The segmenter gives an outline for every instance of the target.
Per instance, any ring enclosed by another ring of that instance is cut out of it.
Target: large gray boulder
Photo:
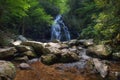
[[[14,47],[10,47],[8,48],[0,48],[0,59],[9,58],[9,57],[15,55],[13,54],[17,51]]]
[[[96,58],[94,58],[93,61],[94,65],[96,70],[100,73],[101,77],[105,78],[108,74],[108,66],[101,61]]]
[[[24,41],[26,42],[22,42],[21,45],[32,46],[37,53],[42,53],[44,46],[45,48],[44,43],[35,41]]]
[[[0,80],[14,80],[16,73],[16,71],[15,67],[11,62],[5,61],[0,60]]]
[[[111,52],[111,48],[109,46],[103,45],[93,45],[95,46],[90,46],[87,51],[86,54],[93,57],[106,58],[108,58],[110,56]]]

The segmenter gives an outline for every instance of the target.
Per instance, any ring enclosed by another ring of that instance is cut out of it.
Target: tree
[[[0,0],[0,24],[2,25],[8,23],[10,23],[11,20],[12,22],[12,18],[17,19],[18,18],[19,19],[25,16],[27,16],[26,12],[29,8],[30,6],[27,2],[27,0]]]

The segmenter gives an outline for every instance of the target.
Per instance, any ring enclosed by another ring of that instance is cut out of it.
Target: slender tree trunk
[[[23,22],[22,29],[22,35],[24,35],[25,29],[24,19],[23,17],[23,21],[22,24]]]
[[[0,8],[0,26],[2,26],[2,22],[1,17],[2,17],[3,9]]]

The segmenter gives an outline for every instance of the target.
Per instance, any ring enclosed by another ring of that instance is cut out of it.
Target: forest
[[[119,80],[120,78],[120,73],[118,69],[120,65],[120,61],[119,63],[120,57],[120,0],[0,0],[0,57],[1,55],[0,60],[4,59],[2,54],[2,48],[15,47],[18,51],[14,52],[18,53],[13,56],[7,57],[7,60],[11,60],[11,58],[17,59],[15,58],[16,56],[17,55],[17,58],[21,52],[16,44],[13,46],[12,42],[17,41],[18,34],[23,36],[29,40],[36,41],[36,43],[32,42],[24,43],[23,41],[22,45],[29,46],[31,46],[29,43],[32,44],[33,49],[34,47],[37,58],[39,56],[43,59],[42,62],[46,64],[60,63],[64,63],[77,61],[78,59],[76,58],[72,60],[71,57],[66,60],[66,54],[63,58],[61,53],[60,55],[56,54],[56,52],[60,52],[57,44],[58,51],[55,52],[56,59],[51,52],[52,51],[51,47],[49,50],[48,46],[56,46],[56,44],[48,44],[51,40],[51,29],[53,24],[56,19],[56,16],[61,15],[61,18],[63,22],[58,22],[62,25],[66,27],[70,34],[70,42],[66,43],[64,42],[65,40],[64,39],[60,39],[61,41],[61,45],[59,46],[63,45],[66,49],[70,48],[74,49],[75,48],[73,45],[77,46],[77,50],[79,48],[78,46],[84,45],[84,48],[90,49],[90,51],[88,51],[88,55],[91,56],[90,52],[91,53],[96,52],[91,50],[95,49],[97,49],[92,47],[88,48],[89,43],[86,47],[86,44],[83,40],[87,41],[92,40],[94,41],[95,45],[103,45],[96,48],[100,48],[97,53],[100,53],[100,50],[105,48],[101,48],[104,44],[108,48],[109,45],[110,53],[109,51],[103,51],[103,55],[99,54],[92,55],[92,57],[96,57],[96,56],[103,60],[113,60],[118,61],[115,63],[118,63],[116,69],[119,73],[115,73],[117,76],[117,78],[113,78],[113,76],[108,78],[104,78],[94,79],[93,78],[87,79],[79,79],[79,77],[73,79],[74,75],[72,73],[71,75],[71,79],[62,79],[60,76],[60,79],[53,79],[50,77],[43,79],[38,79],[38,76],[33,79],[28,79],[31,80],[82,80]],[[42,50],[38,51],[38,48],[36,51],[36,46],[33,46],[37,44],[41,46],[39,42],[40,42],[48,47],[46,49],[42,48]],[[109,56],[104,55],[104,52],[108,53],[109,52]],[[1,73],[0,74],[0,80],[2,80]],[[51,54],[46,57],[47,52],[48,54],[50,53]],[[15,78],[15,80],[20,80],[19,78]],[[78,40],[75,43],[74,42],[73,44],[74,40]],[[111,64],[113,65],[111,61],[110,68],[111,70]],[[28,58],[32,59],[30,55],[30,58],[28,55]],[[39,65],[36,63],[32,65]],[[100,72],[101,76],[103,74],[98,70]],[[58,60],[58,55],[59,57],[60,60]],[[47,62],[46,61],[46,60],[51,60]],[[3,79],[3,80],[7,80],[8,79]],[[24,53],[24,55],[26,54],[28,53]],[[41,54],[37,54],[39,53],[43,53]],[[115,58],[113,57],[115,54]],[[116,60],[116,56],[117,54],[117,58]],[[45,75],[43,76],[47,76],[49,75]],[[45,42],[46,44],[42,43]],[[59,48],[61,49],[60,50],[64,48]],[[41,57],[42,56],[42,55],[45,57]],[[96,64],[93,65],[96,66]],[[27,77],[26,80],[28,80]],[[93,62],[94,64],[94,59]],[[42,63],[41,64],[44,66]],[[63,52],[64,53],[64,49]],[[71,52],[70,55],[71,56]],[[6,60],[6,56],[5,59]]]
[[[112,39],[118,40],[120,39],[119,36],[120,30],[119,25],[120,27],[120,13],[119,4],[120,6],[119,0],[114,0],[116,1],[110,0],[66,0],[42,0],[15,0],[17,1],[11,0],[1,0],[0,3],[0,25],[1,29],[4,28],[12,29],[16,34],[20,34],[25,36],[31,38],[38,40],[43,39],[50,39],[50,28],[52,23],[54,19],[58,14],[62,14],[64,19],[65,24],[68,26],[73,39],[78,37],[79,36],[81,38],[93,38],[99,40],[97,41],[106,40],[114,40]]]

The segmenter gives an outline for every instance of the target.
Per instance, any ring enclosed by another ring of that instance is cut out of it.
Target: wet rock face
[[[14,66],[11,62],[5,61],[0,60],[0,80],[13,80],[16,74],[16,70]]]
[[[86,53],[87,53],[87,55],[94,57],[105,58],[109,57],[111,53],[111,52],[110,48],[105,46],[106,45],[97,45],[89,47]]]
[[[9,58],[11,56],[13,56],[16,51],[17,50],[13,47],[8,48],[0,49],[0,59]]]

